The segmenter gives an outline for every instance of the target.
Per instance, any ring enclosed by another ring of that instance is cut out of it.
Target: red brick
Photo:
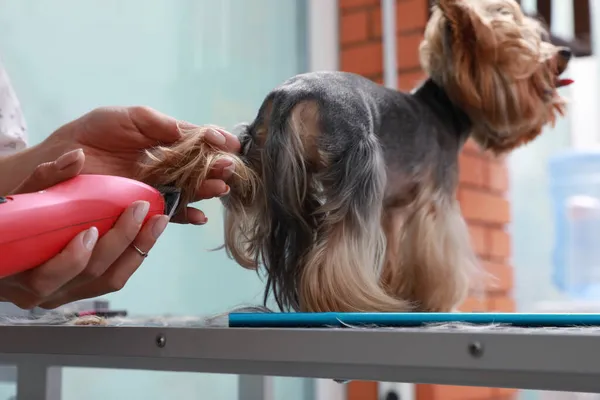
[[[407,92],[411,90],[423,81],[426,77],[425,72],[420,71],[400,73],[398,76],[398,89],[402,91],[406,91]]]
[[[459,156],[459,160],[460,182],[463,183],[480,187],[480,186],[484,186],[488,166],[486,161],[480,157],[466,153],[461,153]]]
[[[397,1],[396,10],[396,33],[400,34],[404,32],[418,30],[423,31],[427,21],[428,14],[427,3],[422,0],[402,0]],[[372,28],[371,33],[372,37],[377,38],[382,37],[382,23],[381,8],[374,8],[370,14],[371,26]]]
[[[517,398],[519,391],[518,389],[508,388],[494,388],[493,391],[494,400],[512,400]]]
[[[493,229],[490,233],[490,240],[489,255],[496,258],[509,258],[511,254],[511,246],[510,235],[506,231],[499,229]]]
[[[471,243],[477,255],[481,257],[487,256],[488,252],[488,244],[486,228],[484,227],[472,224],[468,228],[469,230]]]
[[[379,4],[380,0],[339,0],[339,5],[340,9],[345,10],[354,8],[361,7],[375,6]]]
[[[363,75],[376,75],[381,73],[383,68],[382,61],[382,43],[368,43],[343,50],[341,56],[341,69],[347,72],[351,72]]]
[[[491,388],[479,387],[456,386],[438,385],[418,385],[416,392],[416,398],[419,400],[480,400],[492,398],[493,392]]]
[[[376,400],[378,397],[378,383],[374,382],[366,381],[352,381],[347,384],[347,396],[346,400]]]
[[[490,312],[511,313],[516,312],[516,305],[514,299],[506,296],[497,297],[495,296],[488,296],[488,309]]]
[[[382,85],[384,84],[384,80],[383,76],[379,75],[379,76],[371,78],[371,80],[378,84]]]
[[[370,27],[370,36],[375,39],[381,39],[382,35],[382,23],[381,8],[372,8],[369,13]]]
[[[489,177],[488,186],[491,190],[499,192],[504,192],[508,191],[509,187],[508,169],[506,165],[501,161],[491,160],[489,164]]]
[[[491,276],[487,286],[487,292],[495,294],[507,294],[512,291],[514,284],[514,271],[512,267],[508,265],[489,261],[485,261],[483,264],[485,269]]]
[[[428,16],[428,2],[421,0],[401,0],[397,2],[397,23],[398,31],[401,32],[409,30],[419,30],[423,31],[427,22]]]
[[[365,11],[357,11],[359,12],[354,12],[343,15],[340,19],[340,40],[342,45],[350,44],[368,40],[368,13]]]
[[[467,221],[480,221],[495,224],[506,224],[510,222],[510,211],[509,202],[503,197],[489,193],[480,191],[473,189],[461,187],[459,190],[459,199],[462,213]]]
[[[399,36],[397,39],[397,64],[399,69],[407,69],[420,68],[419,53],[418,49],[423,37],[423,32],[417,32],[412,34]]]
[[[457,307],[460,312],[485,312],[487,309],[487,303],[485,299],[479,299],[472,297],[468,297],[462,304]]]

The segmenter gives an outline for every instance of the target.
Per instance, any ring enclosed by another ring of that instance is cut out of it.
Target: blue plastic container
[[[571,298],[588,300],[600,298],[600,149],[596,150],[568,151],[552,157],[549,164],[551,197],[554,219],[553,280],[557,287]]]

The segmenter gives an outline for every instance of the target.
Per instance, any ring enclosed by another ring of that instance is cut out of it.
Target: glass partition
[[[253,118],[264,95],[281,81],[306,69],[306,19],[303,1],[289,0],[127,0],[88,0],[20,1],[0,0],[0,57],[10,76],[23,107],[32,144],[40,141],[59,126],[98,106],[111,105],[147,105],[174,116],[197,124],[210,123],[232,128],[236,124]],[[200,204],[210,221],[205,227],[170,226],[149,257],[123,290],[107,297],[113,307],[135,314],[203,314],[223,311],[240,303],[260,303],[263,285],[256,273],[244,270],[226,257],[223,251],[208,252],[222,243],[221,207],[216,199]],[[162,399],[173,396],[178,399],[233,400],[237,395],[237,377],[224,375],[76,369],[64,369],[63,374],[63,399]],[[276,398],[302,399],[305,382],[299,379],[275,379]],[[8,393],[0,398],[8,398],[12,389],[6,386]]]

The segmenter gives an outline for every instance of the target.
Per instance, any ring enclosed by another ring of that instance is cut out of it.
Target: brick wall
[[[490,311],[513,312],[515,307],[511,295],[513,284],[513,276],[510,264],[510,238],[506,230],[510,217],[510,205],[506,198],[509,183],[506,165],[503,161],[482,153],[469,141],[460,157],[460,184],[458,196],[463,213],[469,225],[474,246],[487,269],[497,278],[494,286],[490,285],[484,301],[468,299],[462,307],[463,311]],[[340,11],[340,69],[360,74],[380,83],[383,78],[383,50],[380,0],[338,0]],[[398,87],[402,90],[409,90],[424,77],[418,61],[418,48],[429,13],[427,0],[397,0],[397,41]],[[468,400],[509,399],[514,397],[516,391],[503,389],[426,385],[417,385],[417,400]],[[348,388],[348,400],[373,400],[377,399],[376,386],[370,382],[352,382]]]

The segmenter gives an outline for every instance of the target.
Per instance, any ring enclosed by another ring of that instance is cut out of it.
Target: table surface
[[[486,329],[481,327],[434,329],[300,329],[132,327],[22,326],[1,326],[0,331],[0,363],[16,365],[22,363],[61,366],[135,369],[318,378],[425,383],[587,392],[600,392],[600,334],[597,329],[584,330]]]

